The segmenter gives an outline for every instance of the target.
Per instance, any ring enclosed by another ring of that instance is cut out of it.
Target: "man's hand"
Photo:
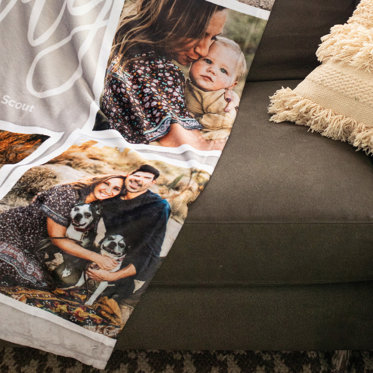
[[[98,254],[96,255],[93,261],[102,269],[108,271],[114,269],[118,264],[118,262],[116,260],[109,257]]]
[[[125,267],[115,272],[111,272],[108,270],[100,269],[89,267],[86,272],[89,277],[96,281],[103,281],[114,282],[124,278],[130,277],[135,275],[136,273],[136,269],[134,265],[130,264]]]

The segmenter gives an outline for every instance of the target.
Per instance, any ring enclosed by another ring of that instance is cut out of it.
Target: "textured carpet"
[[[106,370],[101,371],[87,366],[69,358],[60,357],[29,348],[15,347],[0,348],[0,372],[49,373],[61,372],[72,373],[104,372],[139,373],[236,373],[242,372],[247,373],[331,373],[373,373],[373,351],[350,351],[344,354],[341,361],[341,355],[333,351],[327,352],[284,352],[222,351],[209,352],[205,351],[162,351],[154,350],[150,351],[132,350],[124,352],[115,351],[110,360]]]

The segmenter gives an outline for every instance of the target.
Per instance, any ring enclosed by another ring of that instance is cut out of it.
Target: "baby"
[[[203,126],[202,135],[205,140],[224,140],[228,137],[234,122],[236,115],[236,110],[225,111],[227,104],[224,96],[226,90],[230,90],[234,88],[238,82],[245,74],[247,69],[245,57],[237,43],[224,37],[218,37],[210,48],[207,56],[201,58],[192,64],[189,73],[190,80],[187,80],[185,95],[187,108]],[[238,95],[232,90],[233,100],[238,103],[239,99]]]

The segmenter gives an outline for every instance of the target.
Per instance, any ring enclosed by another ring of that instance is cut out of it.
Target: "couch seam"
[[[358,225],[372,225],[373,221],[348,221],[344,222],[334,221],[310,221],[308,222],[290,221],[283,222],[279,221],[241,221],[243,220],[235,221],[224,220],[218,221],[190,221],[186,220],[184,225],[214,225],[219,224],[234,225],[243,224],[241,225],[248,224],[254,224],[258,225],[262,224],[285,225],[310,225],[308,224],[317,225]]]
[[[273,284],[267,283],[263,284],[257,283],[250,284],[242,283],[228,283],[215,285],[207,283],[189,284],[173,284],[158,283],[153,281],[149,287],[168,288],[179,288],[181,289],[186,288],[197,289],[195,288],[207,289],[211,289],[232,288],[236,289],[249,288],[267,288],[276,287],[274,288],[283,287],[311,287],[324,286],[347,285],[366,284],[373,283],[373,279],[366,280],[360,280],[345,282],[324,282],[302,283],[282,283],[278,284],[274,283]]]

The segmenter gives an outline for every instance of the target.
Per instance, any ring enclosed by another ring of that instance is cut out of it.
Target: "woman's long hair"
[[[128,15],[128,9],[124,9],[126,14],[121,18],[115,37],[109,62],[118,57],[117,64],[123,66],[137,54],[149,51],[154,51],[158,54],[173,57],[173,51],[192,39],[197,42],[204,36],[210,20],[214,13],[225,8],[211,3],[204,0],[136,0],[132,14]]]
[[[125,193],[125,185],[124,180],[125,182],[126,177],[125,175],[117,174],[110,174],[108,175],[102,175],[83,180],[77,182],[69,183],[71,185],[79,192],[82,202],[84,201],[87,196],[93,192],[95,187],[101,183],[113,178],[119,178],[123,180],[123,184],[121,189],[118,195],[124,195]]]

